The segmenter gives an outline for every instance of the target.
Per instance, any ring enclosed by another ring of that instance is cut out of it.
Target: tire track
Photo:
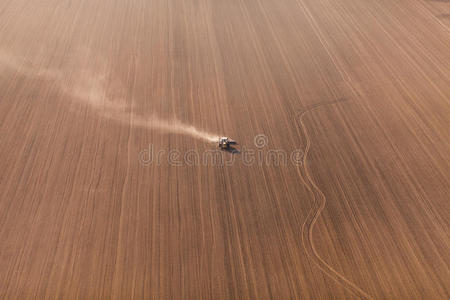
[[[373,298],[356,285],[339,273],[323,259],[321,258],[316,249],[313,240],[313,232],[315,224],[326,205],[326,197],[313,180],[307,168],[307,158],[311,145],[311,140],[303,120],[306,113],[316,110],[326,105],[331,105],[342,102],[347,101],[345,98],[333,101],[317,104],[304,108],[297,116],[300,126],[306,140],[306,144],[302,163],[298,170],[299,170],[300,176],[303,182],[313,197],[312,206],[305,221],[302,225],[301,236],[302,234],[302,245],[308,257],[321,271],[357,296],[364,299],[371,299]]]

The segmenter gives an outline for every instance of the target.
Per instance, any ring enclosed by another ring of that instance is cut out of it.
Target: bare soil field
[[[450,275],[450,2],[442,0],[339,0],[81,0],[0,0],[0,299],[450,299]],[[217,138],[228,135],[239,143],[236,150],[218,151]]]

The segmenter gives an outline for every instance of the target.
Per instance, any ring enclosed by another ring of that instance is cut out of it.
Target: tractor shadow
[[[240,154],[241,152],[240,150],[232,146],[227,147],[229,148],[223,149],[222,150],[222,151],[227,152],[233,154]]]

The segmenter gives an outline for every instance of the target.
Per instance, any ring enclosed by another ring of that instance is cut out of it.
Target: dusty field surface
[[[133,0],[0,0],[0,299],[326,299],[330,298],[397,299],[450,299],[450,44],[449,1],[339,0]],[[224,135],[238,140],[240,152],[216,151],[215,138]]]

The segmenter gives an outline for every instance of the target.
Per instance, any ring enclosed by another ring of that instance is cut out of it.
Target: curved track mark
[[[340,99],[332,102],[321,103],[305,108],[299,113],[298,118],[301,128],[306,140],[306,144],[302,164],[299,168],[302,181],[313,196],[313,201],[312,206],[305,221],[302,226],[302,244],[304,249],[308,256],[324,273],[359,297],[365,299],[373,299],[368,294],[335,270],[325,261],[320,257],[314,245],[313,238],[313,231],[315,224],[326,204],[326,197],[313,180],[307,168],[307,158],[311,144],[311,141],[303,121],[303,117],[306,113],[317,109],[325,105],[329,105],[345,101],[348,99]]]

